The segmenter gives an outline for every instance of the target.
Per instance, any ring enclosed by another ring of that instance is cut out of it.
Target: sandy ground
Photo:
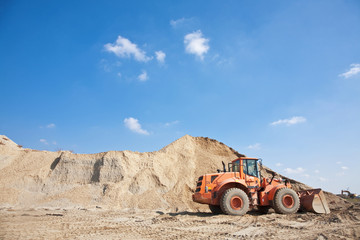
[[[261,215],[254,211],[244,216],[213,215],[209,212],[170,212],[129,209],[118,211],[112,211],[100,209],[78,209],[74,210],[56,209],[32,209],[26,210],[0,209],[0,239],[256,239],[360,239],[360,204],[356,204],[348,209],[334,211],[327,215],[319,215],[311,213],[299,213],[291,215],[282,215],[271,212],[265,215]]]
[[[124,151],[113,151],[95,154],[76,154],[65,151],[52,152],[24,149],[5,136],[0,135],[0,239],[168,239],[360,239],[360,203],[352,204],[333,194],[326,192],[326,197],[332,212],[327,215],[318,215],[311,213],[299,213],[291,215],[281,215],[271,212],[266,215],[261,215],[254,211],[242,216],[212,215],[205,206],[193,202],[191,196],[194,191],[196,179],[203,174],[214,172],[222,166],[221,161],[227,162],[242,155],[224,144],[212,139],[199,137],[184,136],[158,151],[147,153]],[[295,190],[312,188],[290,179],[291,184]],[[266,177],[272,176],[272,170],[264,167],[262,174]]]

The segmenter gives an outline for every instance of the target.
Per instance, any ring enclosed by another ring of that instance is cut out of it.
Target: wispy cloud
[[[278,167],[280,167],[284,165],[281,163],[278,163],[274,164]]]
[[[318,179],[320,182],[324,182],[328,181],[328,179],[323,177],[318,177]]]
[[[40,128],[48,128],[49,129],[54,128],[57,126],[53,123],[49,123],[51,124],[48,124],[44,126],[40,126]]]
[[[261,149],[261,144],[260,143],[256,143],[252,145],[250,145],[246,148],[253,150],[257,150]]]
[[[147,81],[148,80],[148,76],[146,71],[144,69],[142,72],[138,77],[139,80],[142,81]]]
[[[349,168],[346,166],[341,166],[340,169],[342,170],[335,175],[340,176],[344,176],[345,174],[345,170],[346,172]]]
[[[170,24],[173,28],[175,28],[181,24],[185,22],[186,19],[185,18],[181,18],[176,20],[172,20],[171,19]]]
[[[110,65],[106,59],[101,59],[100,61],[100,65],[102,69],[106,72],[111,72],[112,69]]]
[[[110,72],[115,68],[121,67],[122,63],[118,61],[111,63],[107,60],[105,59],[101,59],[99,63],[99,67],[103,69],[106,72]]]
[[[57,126],[53,123],[49,123],[51,124],[46,125],[46,128],[54,128]]]
[[[304,117],[300,116],[296,116],[288,119],[281,119],[277,121],[272,122],[270,125],[274,126],[277,125],[284,125],[288,126],[297,124],[302,123],[307,121],[308,120]]]
[[[187,53],[196,55],[197,56],[202,60],[204,59],[204,54],[206,54],[210,48],[208,42],[209,44],[209,39],[203,37],[203,35],[201,31],[199,30],[185,35],[184,39],[185,49]]]
[[[348,71],[341,74],[339,74],[339,76],[344,78],[346,79],[354,76],[360,73],[360,64],[356,63],[350,65],[350,69]]]
[[[166,55],[163,51],[156,51],[155,54],[156,54],[156,58],[159,63],[164,63]]]
[[[56,141],[52,141],[51,144],[48,140],[44,139],[40,139],[39,141],[45,145],[51,145],[49,144],[57,145],[57,142]]]
[[[233,61],[231,58],[226,58],[222,57],[218,54],[215,54],[212,58],[211,60],[215,62],[218,66],[223,65],[231,65]]]
[[[145,135],[149,135],[149,132],[143,129],[142,129],[141,125],[137,119],[131,117],[129,118],[125,118],[124,121],[125,126],[132,131],[139,134]]]
[[[104,47],[106,51],[114,53],[116,56],[124,58],[125,57],[131,58],[132,57],[136,60],[142,62],[146,62],[152,59],[151,57],[146,56],[146,55],[145,51],[141,50],[137,45],[133,43],[129,40],[119,35],[115,43],[108,43],[104,45]]]
[[[180,121],[176,120],[174,121],[165,123],[164,126],[166,127],[170,127],[170,126],[178,124]]]
[[[285,173],[290,174],[301,174],[305,172],[305,169],[301,167],[299,167],[295,169],[289,168],[285,168],[284,171]]]

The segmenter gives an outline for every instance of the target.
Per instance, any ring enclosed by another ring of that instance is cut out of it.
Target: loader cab
[[[229,171],[232,172],[240,172],[242,168],[242,172],[248,176],[252,176],[260,179],[259,169],[258,165],[262,163],[261,162],[259,159],[251,158],[241,158],[235,160],[230,163],[229,164]]]
[[[243,162],[243,172],[248,175],[250,176],[254,176],[255,177],[260,178],[258,169],[258,165],[257,163],[258,159],[244,159]]]

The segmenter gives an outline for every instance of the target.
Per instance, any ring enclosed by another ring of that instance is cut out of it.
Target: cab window
[[[248,159],[244,159],[243,162],[243,172],[248,175],[255,176],[253,177],[258,177],[257,165],[257,161],[256,160]]]
[[[236,160],[238,161],[233,162],[231,166],[231,171],[234,172],[239,172],[240,170],[240,160]]]

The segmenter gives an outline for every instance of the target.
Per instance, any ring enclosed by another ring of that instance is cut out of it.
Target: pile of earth
[[[145,153],[126,151],[112,151],[94,154],[77,154],[67,151],[49,152],[22,148],[5,136],[0,135],[0,197],[0,207],[25,208],[91,208],[100,207],[106,209],[122,209],[129,208],[152,209],[168,209],[177,211],[190,210],[202,210],[208,207],[192,202],[191,196],[194,190],[196,179],[202,174],[214,172],[222,167],[222,161],[228,162],[243,155],[222,143],[212,139],[186,135],[158,151]],[[330,193],[326,193],[330,209],[347,209],[351,204],[339,197]],[[309,189],[310,187],[294,180],[289,179],[295,190]],[[273,171],[265,166],[262,175],[271,176]]]

